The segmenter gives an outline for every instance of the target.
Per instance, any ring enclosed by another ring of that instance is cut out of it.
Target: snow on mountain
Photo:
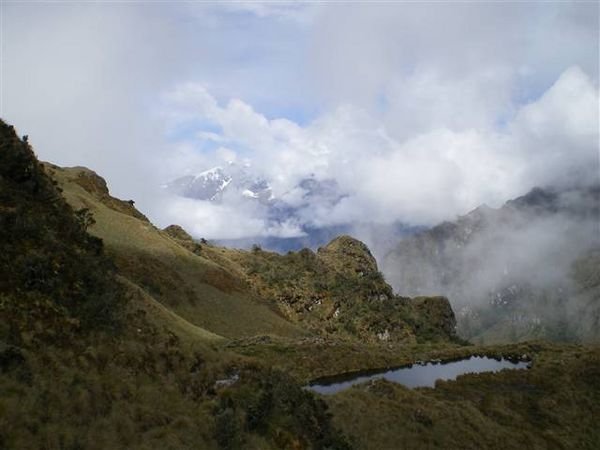
[[[318,220],[325,214],[333,210],[339,202],[350,194],[341,187],[334,178],[319,179],[311,174],[303,178],[287,192],[275,196],[268,180],[257,174],[252,166],[230,163],[224,167],[218,166],[194,175],[184,176],[162,186],[174,195],[219,204],[227,204],[241,207],[245,204],[258,206],[249,208],[265,223],[265,229],[276,229],[292,226],[301,231],[300,235],[289,237],[274,235],[258,235],[235,239],[218,239],[217,242],[223,245],[249,249],[255,243],[269,250],[283,252],[309,247],[315,249],[341,234],[358,233],[362,240],[366,240],[376,249],[389,248],[391,242],[396,242],[404,235],[412,233],[416,230],[399,222],[389,224],[362,226],[350,223],[324,224]]]
[[[176,195],[194,199],[219,203],[223,201],[223,197],[226,192],[229,199],[238,197],[250,201],[257,201],[269,207],[276,216],[280,216],[285,210],[285,216],[294,215],[294,211],[312,204],[316,204],[333,206],[346,195],[335,180],[331,179],[319,180],[311,176],[302,179],[293,190],[301,193],[300,200],[296,199],[293,203],[294,207],[286,202],[286,193],[279,198],[275,198],[269,181],[253,173],[250,165],[238,165],[230,162],[226,168],[220,166],[209,169],[194,175],[184,176],[164,185],[167,190]]]
[[[248,189],[245,189],[242,193],[243,196],[249,198],[258,198],[258,194]]]
[[[218,166],[202,172],[196,175],[190,175],[182,177],[164,185],[167,190],[176,195],[199,200],[209,201],[220,203],[223,199],[225,192],[232,192],[244,198],[255,199],[264,203],[269,201],[273,198],[270,185],[264,180],[249,173],[247,166],[238,166],[230,162],[229,167],[225,168]]]
[[[318,222],[319,216],[314,211],[332,211],[341,200],[349,195],[334,179],[319,179],[311,175],[302,179],[288,192],[275,196],[268,180],[256,174],[251,166],[231,163],[224,167],[215,167],[197,174],[182,177],[162,186],[173,194],[197,200],[233,204],[238,207],[246,202],[259,206],[253,211],[263,219],[267,228],[277,229],[291,224],[301,230],[302,236],[290,237],[260,235],[234,240],[218,240],[221,244],[248,249],[252,244],[260,244],[263,248],[278,251],[298,250],[304,247],[315,248],[328,242],[335,236],[359,231],[351,224],[340,224],[324,225]],[[411,230],[401,223],[394,223],[383,227],[372,233],[364,233],[363,237],[377,248],[385,241],[390,240],[395,242],[403,235]],[[373,225],[368,230],[374,230]]]

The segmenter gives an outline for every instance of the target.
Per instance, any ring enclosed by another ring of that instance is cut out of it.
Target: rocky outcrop
[[[456,318],[449,301],[446,297],[440,296],[432,297],[417,297],[411,300],[416,314],[433,330],[449,337],[454,337],[456,333]]]
[[[365,342],[412,343],[426,341],[453,340],[455,336],[455,319],[446,298],[423,298],[414,300],[395,296],[391,288],[378,269],[377,262],[365,244],[349,236],[339,236],[315,253],[307,249],[282,255],[260,250],[240,253],[240,264],[246,269],[250,284],[261,298],[271,299],[285,317],[321,335],[359,339]]]
[[[345,234],[334,239],[325,246],[318,249],[318,255],[324,262],[340,271],[344,272],[351,276],[356,275],[360,277],[378,272],[377,263],[366,244]]]
[[[169,236],[178,240],[185,241],[193,241],[192,236],[184,229],[180,225],[173,224],[163,229],[163,231],[169,235]]]
[[[66,171],[71,179],[95,198],[108,207],[124,214],[129,215],[149,223],[149,219],[134,207],[135,202],[132,200],[121,200],[110,195],[106,181],[95,172],[85,167],[76,167],[63,169],[49,163],[43,163],[45,168],[50,174],[57,169]]]
[[[163,231],[182,246],[187,249],[196,254],[201,254],[202,247],[199,243],[195,242],[190,234],[185,231],[181,226],[173,224],[163,229]]]

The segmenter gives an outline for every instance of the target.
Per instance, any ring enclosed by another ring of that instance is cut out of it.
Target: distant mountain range
[[[301,192],[301,200],[293,206],[284,200],[286,193],[277,198],[273,192],[270,181],[259,175],[254,174],[251,166],[247,164],[241,165],[230,161],[226,166],[217,166],[193,175],[182,176],[162,186],[167,190],[176,195],[193,199],[218,203],[228,200],[233,201],[256,201],[269,207],[272,211],[272,217],[284,219],[294,215],[294,211],[301,208],[310,202],[316,201],[332,206],[346,196],[336,181],[332,179],[318,179],[313,176],[302,179],[292,190]]]
[[[433,295],[438,292],[447,293],[457,314],[459,330],[465,338],[487,342],[525,339],[542,337],[563,340],[597,339],[600,320],[600,185],[565,188],[537,188],[497,209],[482,206],[452,222],[445,222],[428,230],[417,233],[403,240],[387,253],[382,264],[386,276],[397,292],[403,295]]]
[[[163,186],[170,192],[180,196],[200,200],[216,202],[221,202],[225,193],[231,193],[247,199],[255,199],[263,203],[268,203],[274,200],[271,188],[268,182],[262,178],[253,176],[248,169],[248,166],[240,166],[231,162],[227,167],[214,167],[198,174],[181,177]]]
[[[334,179],[319,179],[313,176],[302,179],[292,190],[301,192],[300,199],[296,198],[293,204],[285,200],[285,194],[279,197],[274,195],[270,181],[261,176],[254,174],[251,166],[229,163],[225,166],[217,166],[194,175],[183,176],[162,186],[169,192],[182,197],[215,203],[245,204],[248,202],[264,209],[264,217],[274,225],[290,222],[298,223],[304,235],[295,237],[257,236],[239,239],[223,239],[214,241],[220,245],[242,248],[249,248],[256,244],[265,249],[280,252],[295,251],[304,248],[316,249],[342,234],[360,234],[356,224],[349,223],[329,226],[318,226],[307,222],[306,217],[310,217],[310,210],[316,205],[330,209],[348,195]],[[360,237],[366,239],[376,247],[391,245],[404,236],[422,228],[408,226],[400,222],[383,225],[368,224],[369,232]]]
[[[293,188],[302,192],[301,201],[291,204],[273,194],[269,180],[253,175],[251,167],[230,164],[225,167],[216,167],[193,176],[182,177],[166,185],[166,189],[177,195],[212,202],[254,202],[265,209],[265,217],[274,224],[290,221],[301,224],[304,235],[296,237],[256,236],[244,239],[217,240],[215,244],[247,249],[257,245],[264,249],[284,253],[305,248],[317,249],[341,234],[351,234],[367,242],[382,262],[381,266],[386,278],[400,295],[448,295],[457,314],[459,331],[464,338],[486,342],[546,338],[562,340],[599,339],[600,303],[600,229],[600,185],[586,186],[536,188],[496,209],[483,205],[456,220],[442,223],[430,229],[407,226],[399,222],[385,225],[352,223],[321,227],[305,222],[315,204],[332,208],[347,195],[333,179],[304,178]]]

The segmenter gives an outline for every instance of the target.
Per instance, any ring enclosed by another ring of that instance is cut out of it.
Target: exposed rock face
[[[82,168],[79,175],[75,181],[99,199],[108,206],[125,214],[130,215],[139,219],[149,222],[148,218],[134,207],[134,203],[133,200],[124,201],[111,196],[110,194],[105,180],[90,169]]]
[[[250,283],[261,297],[273,300],[284,316],[320,334],[333,336],[358,338],[367,342],[401,342],[412,343],[422,341],[451,340],[455,338],[455,319],[447,299],[439,298],[414,300],[395,296],[379,271],[375,259],[365,244],[349,236],[340,236],[318,250],[316,254],[307,249],[282,255],[261,251],[240,254],[242,266],[246,268]]]
[[[366,245],[360,241],[344,234],[334,239],[324,247],[319,248],[318,253],[319,257],[328,264],[350,275],[364,276],[378,272],[377,262]]]
[[[92,170],[83,167],[66,168],[74,182],[91,194],[97,199],[108,207],[124,214],[132,216],[149,223],[148,218],[134,207],[134,200],[121,200],[111,196],[107,184],[105,180]],[[52,174],[53,170],[59,169],[58,167],[49,163],[43,163],[45,170]]]
[[[109,190],[106,181],[101,177],[93,171],[87,168],[83,167],[75,167],[74,169],[78,170],[79,174],[77,178],[76,177],[76,182],[80,185],[87,191],[99,198],[109,195]]]
[[[202,251],[202,246],[198,243],[194,241],[191,235],[184,230],[181,226],[177,225],[171,225],[162,230],[167,234],[185,248],[198,255],[200,255]]]
[[[193,241],[192,236],[179,225],[174,224],[165,228],[163,231],[173,238],[183,241]]]

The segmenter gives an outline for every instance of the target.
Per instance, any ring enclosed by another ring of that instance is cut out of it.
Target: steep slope
[[[63,201],[52,180],[46,175],[27,144],[17,137],[12,127],[0,123],[0,223],[0,269],[3,275],[0,279],[0,293],[14,295],[28,300],[22,303],[35,302],[42,308],[56,308],[58,314],[71,317],[85,327],[110,327],[117,324],[115,317],[119,314],[120,292],[115,283],[112,265],[103,253],[102,242],[86,233],[88,216],[85,211],[75,211]],[[19,301],[10,297],[3,305],[7,307],[19,307]],[[24,312],[12,311],[16,315]]]
[[[131,282],[116,275],[114,266],[104,253],[103,242],[85,231],[94,221],[88,209],[75,211],[66,203],[26,142],[17,137],[13,128],[0,122],[0,385],[0,448],[90,449],[215,448],[318,448],[347,449],[347,443],[333,428],[324,403],[303,390],[292,378],[220,348],[221,338],[183,320]],[[109,198],[100,199],[113,205],[111,211],[136,221],[132,226],[148,222]],[[91,204],[102,215],[101,200]]]
[[[57,180],[67,201],[76,208],[86,208],[95,220],[89,229],[92,234],[102,239],[110,256],[114,259],[120,273],[190,323],[226,337],[238,337],[269,333],[285,336],[299,336],[304,332],[279,316],[263,302],[255,299],[245,281],[229,267],[225,268],[203,256],[200,245],[173,236],[156,228],[129,203],[120,201],[110,196],[104,180],[88,169],[76,168],[63,169],[52,165],[46,165],[52,177]]]
[[[172,373],[178,373],[189,362],[179,351],[174,334],[170,337],[146,321],[137,308],[135,299],[127,300],[127,289],[119,284],[113,266],[103,253],[102,241],[85,233],[89,218],[85,211],[74,211],[63,199],[52,181],[45,173],[27,143],[18,139],[12,127],[0,122],[0,243],[1,247],[0,286],[0,389],[4,393],[0,399],[0,446],[4,448],[126,447],[138,445],[148,439],[141,430],[160,415],[150,412],[159,391],[164,385],[164,368],[158,368],[159,360],[172,362]],[[212,438],[206,429],[189,430],[181,432],[180,438],[209,443]],[[163,399],[184,405],[186,400],[167,393]],[[201,345],[195,345],[205,358],[211,353]],[[156,428],[169,428],[165,421]],[[132,407],[146,418],[133,414]]]
[[[594,257],[600,247],[600,186],[560,189],[537,189],[496,209],[482,206],[453,222],[447,222],[403,240],[386,257],[383,263],[387,275],[398,292],[409,295],[431,295],[442,292],[448,295],[457,314],[459,331],[464,337],[487,342],[519,340],[541,337],[558,340],[598,340],[596,324],[600,318],[600,301],[597,284],[599,268]]]

